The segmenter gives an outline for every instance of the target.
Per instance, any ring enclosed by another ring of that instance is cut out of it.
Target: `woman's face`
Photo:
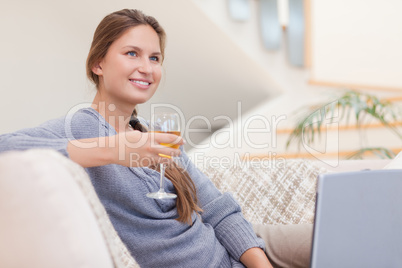
[[[112,43],[105,57],[98,65],[93,68],[94,73],[98,75],[100,80],[99,90],[103,100],[118,105],[134,105],[146,102],[153,96],[161,80],[161,66],[162,58],[158,36],[154,29],[148,25],[139,25],[128,30],[119,38]]]

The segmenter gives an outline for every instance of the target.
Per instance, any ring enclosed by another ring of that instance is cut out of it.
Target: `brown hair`
[[[87,76],[95,85],[98,89],[99,83],[99,76],[92,72],[92,68],[102,60],[106,55],[108,50],[112,43],[124,34],[128,30],[139,25],[149,25],[154,29],[158,36],[163,62],[166,38],[165,31],[154,17],[146,15],[139,10],[129,9],[124,9],[112,13],[106,16],[100,23],[96,29],[87,59],[86,64],[86,70]],[[176,190],[177,194],[176,206],[179,216],[177,220],[184,223],[192,224],[192,220],[191,216],[194,211],[198,213],[202,211],[199,207],[196,193],[196,189],[194,184],[188,173],[177,165],[173,164],[166,168],[165,172],[166,176],[173,184]],[[137,112],[134,108],[130,122],[133,128],[142,132],[148,131],[137,119]],[[157,170],[155,166],[150,168]]]

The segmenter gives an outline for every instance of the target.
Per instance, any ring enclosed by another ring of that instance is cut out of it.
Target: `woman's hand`
[[[167,163],[171,161],[171,157],[175,157],[180,155],[181,151],[168,145],[183,145],[184,141],[182,137],[173,134],[163,133],[132,131],[116,134],[116,139],[117,143],[114,149],[113,163],[131,167],[144,167],[154,165],[158,163]]]
[[[130,131],[128,132],[122,132],[114,136],[84,139],[77,140],[73,140],[68,143],[67,150],[71,159],[77,163],[84,167],[89,167],[100,166],[110,164],[117,164],[129,167],[145,167],[159,163],[167,163],[173,160],[166,156],[180,156],[181,151],[161,144],[168,144],[183,145],[184,141],[182,137],[172,134],[148,132]]]

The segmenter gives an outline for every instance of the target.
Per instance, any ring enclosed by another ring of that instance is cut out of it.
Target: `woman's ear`
[[[102,70],[102,66],[101,68],[100,63],[98,63],[94,65],[91,70],[92,70],[93,73],[99,76],[103,74]]]

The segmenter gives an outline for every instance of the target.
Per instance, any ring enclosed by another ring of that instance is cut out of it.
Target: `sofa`
[[[104,208],[101,204],[84,169],[56,151],[44,149],[33,149],[26,151],[13,151],[0,154],[0,267],[39,267],[43,268],[84,267],[139,267],[122,242],[113,227]],[[365,169],[379,169],[391,164],[389,160],[350,160],[334,165],[318,161],[299,160],[293,159],[276,165],[262,161],[227,167],[200,167],[211,179],[221,191],[230,191],[239,202],[245,216],[250,222],[258,224],[291,224],[312,223],[314,219],[316,177],[319,173],[349,171]]]

